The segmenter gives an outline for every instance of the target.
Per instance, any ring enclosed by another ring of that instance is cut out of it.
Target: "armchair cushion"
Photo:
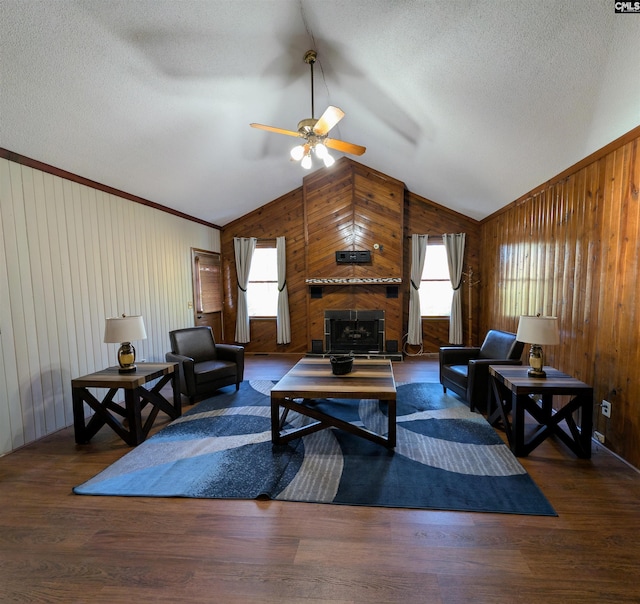
[[[210,361],[204,361],[199,363],[195,363],[194,368],[196,386],[213,382],[225,377],[233,377],[234,381],[237,369],[235,363],[224,361],[212,360]]]
[[[489,392],[489,379],[488,366],[492,364],[521,364],[521,356],[524,344],[516,340],[516,334],[497,330],[489,330],[481,347],[440,347],[440,381],[445,392],[448,387],[468,402],[471,410],[478,407],[484,410]]]

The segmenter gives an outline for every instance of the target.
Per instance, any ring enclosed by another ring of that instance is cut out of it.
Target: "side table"
[[[173,420],[182,414],[178,382],[177,363],[138,363],[136,372],[119,374],[118,367],[112,367],[72,380],[72,389],[75,441],[79,444],[86,444],[103,425],[107,424],[130,446],[138,445],[145,440],[160,410],[167,414]],[[167,400],[160,391],[171,380],[173,392],[173,403]],[[91,388],[104,388],[109,389],[101,402],[88,390]],[[154,406],[144,424],[142,424],[141,412],[148,403]],[[112,400],[119,389],[124,391],[124,407]],[[84,402],[95,412],[88,422],[85,422]],[[150,389],[145,388],[145,384],[160,377],[158,382]],[[123,421],[116,416],[124,419],[128,424],[128,430]]]
[[[551,367],[545,367],[546,378],[532,378],[527,375],[528,367],[524,366],[498,365],[490,365],[489,370],[491,385],[491,394],[489,398],[488,420],[491,425],[495,425],[501,420],[505,428],[510,447],[516,456],[526,456],[549,436],[556,435],[580,458],[590,458],[593,423],[593,388],[580,381]],[[525,441],[525,411],[539,423],[538,428],[529,440]],[[562,405],[560,409],[554,410],[552,403],[554,396],[570,396],[569,401]],[[580,424],[579,429],[573,416],[574,412],[578,412]],[[567,424],[568,432],[560,425],[563,420]],[[539,401],[531,397],[531,395],[540,395]]]

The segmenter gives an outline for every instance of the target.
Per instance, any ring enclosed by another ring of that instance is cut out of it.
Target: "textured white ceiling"
[[[311,117],[310,72],[302,57],[310,47],[319,51],[315,72],[315,118],[331,103],[347,113],[331,136],[366,146],[368,152],[355,160],[405,182],[409,190],[472,217],[483,218],[640,124],[640,15],[614,13],[613,0],[56,0],[0,0],[0,146],[221,226],[301,185],[305,171],[287,158],[295,139],[249,128],[250,121],[295,130],[300,119]]]

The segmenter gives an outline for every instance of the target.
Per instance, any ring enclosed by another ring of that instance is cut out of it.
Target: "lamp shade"
[[[516,339],[521,342],[540,345],[556,345],[560,343],[557,317],[529,316],[520,316]]]
[[[104,343],[117,343],[130,342],[145,339],[147,337],[142,315],[130,316],[122,316],[122,317],[110,318],[106,319],[104,338]]]

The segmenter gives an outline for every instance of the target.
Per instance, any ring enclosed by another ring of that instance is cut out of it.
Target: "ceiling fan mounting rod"
[[[315,50],[309,50],[305,53],[304,60],[305,62],[310,65],[311,79],[311,111],[312,119],[315,118],[314,103],[314,80],[313,67],[315,62],[317,58],[317,54]]]

